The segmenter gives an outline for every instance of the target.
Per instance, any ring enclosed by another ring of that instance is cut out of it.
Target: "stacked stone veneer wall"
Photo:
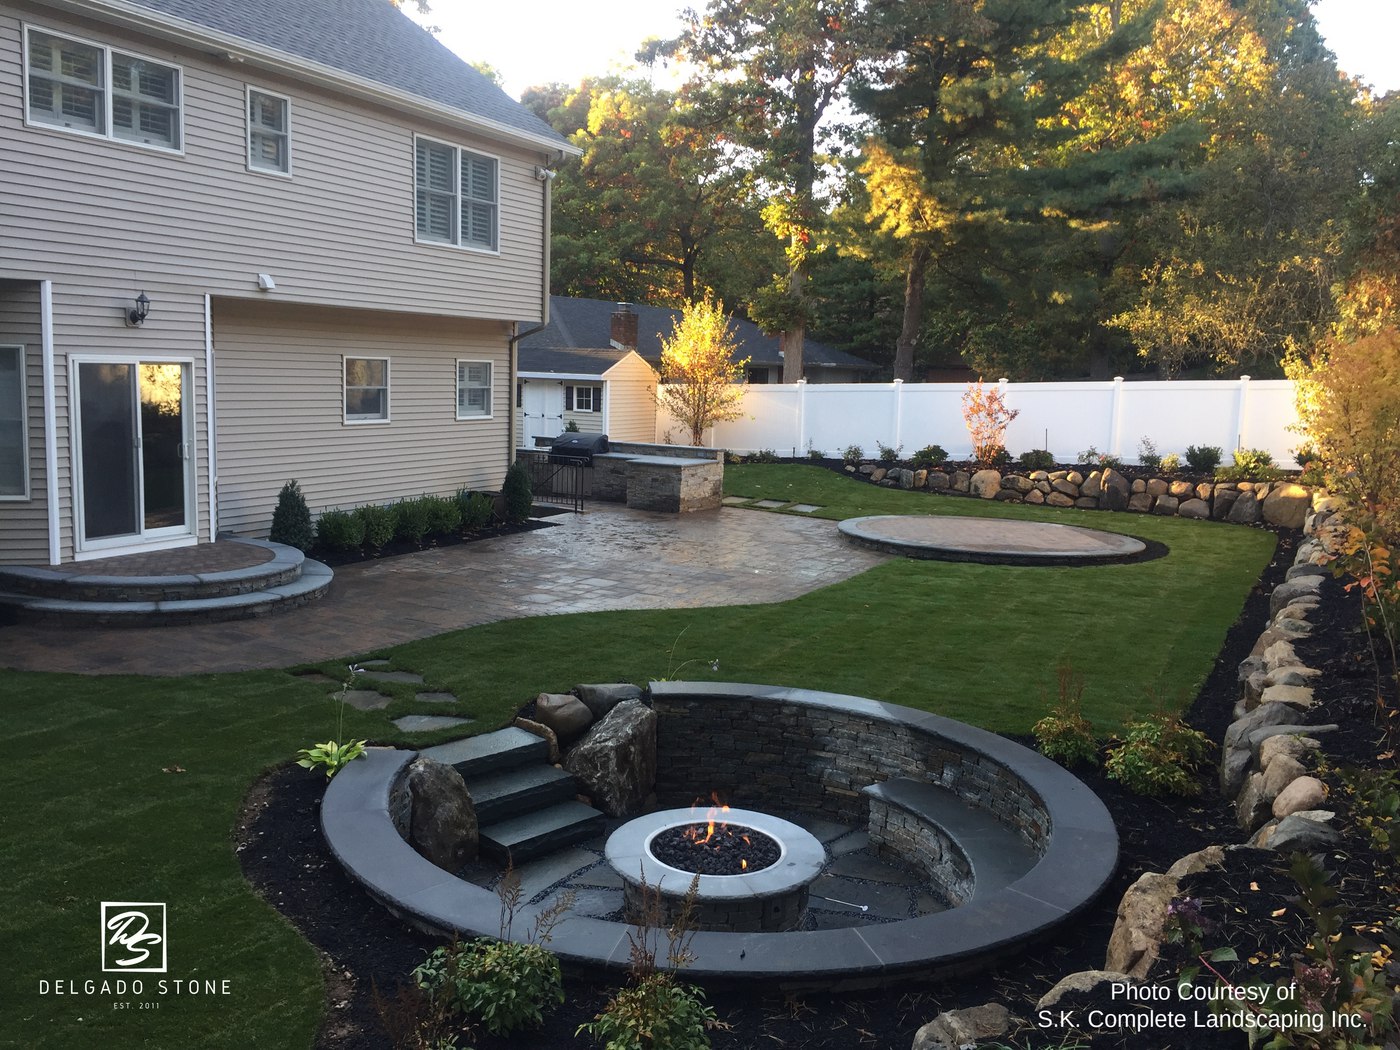
[[[1112,510],[1252,524],[1262,522],[1300,529],[1310,509],[1314,493],[1311,488],[1286,481],[1195,482],[1169,478],[1140,478],[1130,481],[1112,468],[1090,471],[1064,470],[1001,474],[998,470],[913,469],[866,463],[845,468],[883,486],[984,498],[998,501],[1069,508]]]
[[[953,838],[938,825],[878,798],[870,798],[868,832],[871,841],[904,860],[918,866],[951,907],[960,907],[970,900],[975,887],[975,878],[969,859]]]
[[[1044,802],[1011,770],[991,758],[910,725],[777,698],[727,697],[675,698],[655,694],[653,704],[658,717],[658,800],[662,806],[688,806],[716,792],[727,804],[755,809],[776,808],[827,816],[858,825],[873,817],[873,807],[860,790],[871,784],[902,776],[942,786],[991,814],[1043,855],[1051,829]],[[909,858],[938,856],[943,848],[931,839],[915,843],[911,837]]]
[[[626,500],[628,508],[651,511],[677,513],[714,509],[722,504],[723,464],[718,462],[686,461],[669,460],[658,457],[640,457],[629,462],[626,492]]]

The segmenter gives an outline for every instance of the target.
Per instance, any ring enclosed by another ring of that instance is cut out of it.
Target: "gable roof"
[[[611,345],[611,318],[618,304],[605,300],[551,296],[550,323],[544,330],[520,341],[521,351],[542,349],[605,348]],[[638,316],[638,353],[654,367],[660,362],[662,337],[669,337],[681,311],[670,308],[633,304],[632,309]],[[733,317],[731,324],[741,357],[748,356],[752,367],[782,367],[778,337],[766,335],[753,322]],[[809,338],[804,343],[803,368],[841,368],[873,372],[878,366]]]
[[[577,152],[564,138],[386,0],[56,0],[53,5],[144,28],[180,31],[176,39],[230,49],[240,59],[239,45],[252,45],[250,56],[305,73],[324,70],[342,76],[349,82],[362,82],[388,89],[388,94],[455,115],[488,134],[493,131],[556,150]],[[139,26],[154,17],[155,25]]]
[[[568,375],[602,376],[631,352],[623,349],[584,348],[568,349],[529,347],[523,341],[518,352],[518,372],[523,374],[538,373],[552,373]]]

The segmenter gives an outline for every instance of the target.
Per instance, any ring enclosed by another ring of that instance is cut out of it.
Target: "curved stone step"
[[[22,619],[75,625],[136,627],[203,622],[215,622],[253,618],[298,607],[322,596],[333,581],[333,571],[327,566],[310,558],[299,562],[295,577],[270,586],[245,592],[205,597],[168,600],[141,600],[107,601],[44,597],[14,592],[0,593],[0,604],[12,607]]]
[[[72,566],[61,568],[22,566],[0,566],[0,591],[62,601],[104,604],[139,603],[149,606],[170,602],[236,596],[295,583],[302,574],[306,559],[300,550],[286,545],[253,539],[227,538],[218,542],[242,544],[271,552],[271,558],[254,565],[216,571],[142,575],[109,575]]]

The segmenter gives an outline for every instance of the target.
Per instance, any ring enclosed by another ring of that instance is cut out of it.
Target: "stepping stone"
[[[722,505],[738,505],[748,503],[750,498],[738,496],[725,496],[722,500]]]
[[[392,698],[373,690],[354,689],[346,691],[343,696],[344,702],[357,709],[363,711],[380,710],[388,706]]]
[[[809,514],[822,509],[821,506],[805,504],[795,504],[787,509],[791,511],[800,513]]]
[[[830,843],[829,848],[833,857],[840,857],[864,849],[870,845],[868,833],[862,831],[850,834]]]
[[[587,889],[575,892],[575,898],[570,914],[603,919],[612,918],[620,913],[624,904],[622,892],[618,889]]]
[[[415,700],[419,702],[433,704],[453,704],[457,702],[458,698],[453,694],[449,692],[420,692],[415,694]]]
[[[578,871],[597,862],[596,855],[576,848],[572,848],[516,866],[515,874],[519,877],[523,900],[529,901],[553,886],[563,881]]]
[[[432,715],[408,715],[392,720],[392,723],[401,731],[409,733],[422,732],[470,724],[473,720],[468,718]]]
[[[894,885],[909,886],[917,881],[911,874],[864,852],[854,852],[838,858],[827,869],[828,874],[849,877]]]
[[[390,666],[391,661],[384,659],[373,659],[375,660],[363,661],[356,665],[364,669],[384,669]]]
[[[853,830],[851,825],[839,823],[822,817],[800,814],[790,818],[792,822],[810,833],[820,841],[828,844]]]
[[[621,890],[623,883],[621,876],[607,864],[601,864],[573,880],[573,885],[580,888],[599,889],[614,889]]]
[[[756,502],[752,505],[759,508],[768,509],[774,509],[786,506],[788,501],[765,499]]]
[[[422,676],[413,672],[397,671],[367,670],[360,677],[373,681],[400,683],[425,684]]]

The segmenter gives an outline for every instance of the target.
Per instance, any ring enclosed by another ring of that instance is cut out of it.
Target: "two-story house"
[[[384,0],[0,0],[0,563],[52,564],[208,541],[221,532],[264,536],[281,484],[298,478],[313,510],[501,484],[511,455],[515,404],[514,341],[521,328],[546,319],[551,168],[573,147]]]

